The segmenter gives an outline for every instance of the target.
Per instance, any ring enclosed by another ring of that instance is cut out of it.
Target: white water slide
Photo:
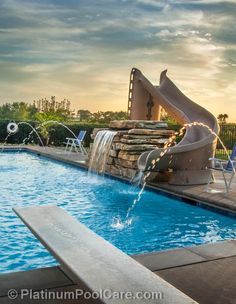
[[[194,102],[184,95],[166,75],[167,70],[161,73],[159,86],[155,86],[137,69],[133,68],[131,72],[130,82],[129,103],[130,118],[135,120],[138,119],[147,119],[158,120],[160,106],[178,122],[182,125],[197,122],[202,123],[209,127],[209,128],[218,135],[219,129],[217,121],[213,114]],[[152,171],[166,172],[169,168],[173,171],[170,183],[178,185],[184,185],[203,184],[207,183],[211,173],[207,168],[209,165],[209,158],[214,156],[217,140],[216,136],[211,133],[208,128],[204,126],[195,125],[187,128],[181,141],[174,146],[170,147],[163,157],[158,161]],[[143,171],[148,171],[154,162],[164,150],[163,148],[158,148],[154,150],[142,153],[138,160],[138,168]]]

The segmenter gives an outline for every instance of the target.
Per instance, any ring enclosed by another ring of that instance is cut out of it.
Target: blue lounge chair
[[[218,193],[221,192],[228,194],[229,190],[230,192],[232,182],[234,177],[236,174],[236,143],[234,146],[231,154],[228,161],[216,158],[210,158],[210,159],[212,162],[212,170],[220,170],[222,173],[223,178],[225,186],[225,191],[214,191]],[[211,179],[209,179],[207,186],[207,190],[208,192],[212,192],[209,186]],[[227,175],[229,176],[227,179]],[[213,172],[212,175],[213,177]]]
[[[235,169],[236,152],[236,143],[233,148],[232,152],[230,156],[230,160],[228,161],[226,166],[226,170],[233,171],[231,170]]]
[[[79,153],[80,151],[83,155],[87,155],[87,152],[83,145],[83,141],[85,137],[86,133],[86,131],[81,130],[78,135],[77,138],[71,138],[67,137],[66,139],[67,141],[65,142],[66,148],[65,146],[65,151],[72,152],[73,149],[77,152]]]

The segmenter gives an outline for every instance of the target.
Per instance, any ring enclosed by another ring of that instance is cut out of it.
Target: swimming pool
[[[150,191],[145,191],[140,201],[132,213],[132,223],[122,229],[114,224],[118,218],[124,219],[127,211],[137,194],[137,189],[125,183],[116,180],[88,174],[85,170],[62,163],[56,162],[27,152],[2,152],[0,156],[0,182],[1,186],[0,199],[0,272],[18,271],[54,265],[55,261],[16,216],[11,207],[18,206],[53,204],[57,204],[94,231],[128,254],[133,254],[194,245],[218,241],[232,238],[236,238],[236,219],[185,203],[173,198]]]

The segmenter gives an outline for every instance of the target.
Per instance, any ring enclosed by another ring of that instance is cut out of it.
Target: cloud
[[[1,0],[0,5],[0,56],[1,102],[19,100],[30,100],[52,95],[71,99],[74,108],[87,108],[91,110],[111,110],[126,109],[129,74],[131,68],[135,66],[143,70],[154,83],[158,82],[159,74],[162,69],[168,68],[170,75],[187,94],[210,110],[220,112],[225,108],[220,102],[225,94],[225,102],[229,107],[234,93],[231,83],[235,82],[236,55],[235,26],[235,10],[236,6],[234,1],[198,0],[170,0],[166,1],[142,0],[103,0],[99,1],[55,0]],[[236,120],[236,110],[230,115]]]

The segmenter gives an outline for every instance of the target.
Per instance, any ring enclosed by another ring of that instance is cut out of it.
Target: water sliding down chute
[[[171,171],[171,175],[170,184],[185,185],[203,184],[207,183],[211,173],[208,168],[209,164],[209,158],[214,156],[217,140],[216,136],[209,131],[208,127],[214,132],[218,135],[219,128],[216,118],[208,111],[185,96],[166,75],[167,70],[161,73],[159,86],[154,86],[138,69],[132,68],[130,79],[129,100],[129,109],[130,119],[135,120],[159,120],[160,112],[160,106],[179,123],[183,125],[195,122],[203,123],[207,127],[196,125],[186,127],[186,131],[181,141],[174,146],[168,148],[167,152],[161,158],[160,156],[164,149],[160,148],[150,151],[142,153],[138,160],[138,168],[142,171],[149,171],[162,172]],[[160,159],[153,168],[153,163],[160,157]]]

